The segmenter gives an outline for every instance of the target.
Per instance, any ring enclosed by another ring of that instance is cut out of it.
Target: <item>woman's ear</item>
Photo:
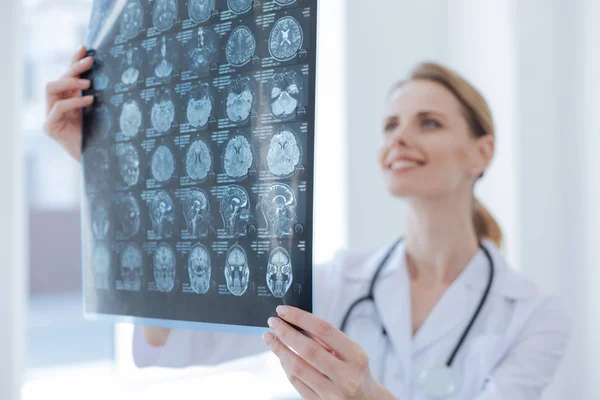
[[[493,158],[495,150],[495,139],[493,135],[489,134],[484,136],[483,136],[476,139],[476,151],[474,163],[472,171],[473,176],[478,177],[483,176],[485,170],[487,169]]]

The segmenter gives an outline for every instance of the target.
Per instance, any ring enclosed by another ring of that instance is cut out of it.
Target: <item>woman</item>
[[[261,338],[241,335],[136,327],[134,337],[134,357],[139,366],[181,367],[191,365],[209,365],[265,351],[267,347],[278,356],[291,383],[304,399],[419,399],[440,398],[471,399],[538,399],[552,379],[566,348],[569,324],[555,297],[543,295],[533,284],[511,269],[499,251],[502,237],[500,229],[488,212],[474,199],[473,186],[491,162],[494,152],[494,129],[490,111],[481,95],[457,74],[437,64],[424,63],[417,66],[408,79],[394,86],[388,96],[379,163],[390,194],[406,201],[406,232],[404,239],[368,252],[339,252],[331,262],[316,268],[316,315],[288,307],[277,309],[279,317],[268,320],[272,331]],[[79,159],[81,138],[80,109],[94,101],[77,93],[90,85],[76,78],[93,64],[80,48],[66,76],[48,85],[48,134],[60,142],[75,159]],[[351,305],[367,294],[376,274],[372,300]],[[290,327],[289,323],[302,327],[308,334],[302,334]]]

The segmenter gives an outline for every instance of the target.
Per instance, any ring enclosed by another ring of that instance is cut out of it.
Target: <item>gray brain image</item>
[[[126,138],[130,139],[135,137],[138,133],[141,127],[142,123],[142,112],[140,107],[137,101],[132,99],[125,102],[121,109],[121,113],[119,119],[119,124],[121,132]]]
[[[210,209],[210,204],[207,195],[203,190],[194,188],[190,190],[188,195],[184,202],[184,215],[186,220],[188,235],[195,237],[204,237],[214,230],[212,223],[212,215]]]
[[[279,119],[288,119],[294,116],[297,108],[300,102],[301,94],[301,79],[295,71],[285,71],[287,72],[277,73],[274,74],[270,84],[270,105],[273,116]]]
[[[217,35],[213,29],[202,27],[198,28],[197,36],[188,44],[186,56],[191,69],[198,75],[206,74],[212,64],[218,61],[219,47],[219,40]]]
[[[210,18],[215,7],[215,0],[188,0],[188,11],[189,17],[193,20],[198,23],[204,22]]]
[[[230,177],[236,179],[243,178],[248,175],[249,171],[253,164],[254,158],[251,145],[247,138],[243,135],[234,135],[228,142],[226,146],[223,162],[225,173]]]
[[[138,233],[140,226],[140,208],[137,200],[129,193],[120,195],[117,200],[117,215],[121,228],[122,234],[127,237],[132,237]]]
[[[226,106],[226,113],[228,118],[232,123],[241,124],[245,123],[250,117],[255,94],[253,85],[249,77],[241,77],[239,78],[232,79],[227,89]]]
[[[112,78],[112,68],[107,64],[103,61],[97,60],[97,68],[94,74],[93,81],[93,88],[97,91],[101,92],[107,90],[111,82]]]
[[[236,296],[240,296],[244,294],[248,287],[250,272],[246,253],[242,247],[236,244],[229,248],[226,257],[226,264],[224,270],[227,286],[231,293]]]
[[[140,291],[143,275],[143,259],[142,252],[138,245],[134,243],[127,243],[121,253],[120,258],[120,266],[124,289],[130,291]]]
[[[171,292],[174,286],[175,280],[175,274],[176,258],[175,253],[171,247],[167,243],[162,243],[158,245],[154,254],[154,274],[155,282],[159,291],[164,292]]]
[[[233,13],[238,14],[242,14],[247,12],[251,9],[253,1],[254,0],[228,0],[227,3],[229,8]]]
[[[155,28],[161,31],[166,31],[172,28],[177,18],[178,14],[178,4],[177,0],[157,0],[154,5],[152,18]]]
[[[125,57],[121,61],[121,81],[123,84],[128,86],[133,85],[138,81],[143,62],[140,53],[140,48],[134,47],[127,50]]]
[[[91,148],[86,151],[84,157],[84,172],[87,184],[93,187],[100,187],[107,183],[109,175],[109,160],[107,151],[103,148]]]
[[[243,187],[235,185],[231,185],[226,190],[220,202],[220,212],[223,220],[226,233],[231,236],[237,236],[246,233],[246,229],[251,217],[250,212],[250,205],[248,193],[246,191]]]
[[[196,139],[190,146],[187,151],[185,161],[186,174],[192,179],[197,181],[201,181],[206,179],[212,167],[212,156],[210,150],[205,142],[200,139]]]
[[[173,201],[170,195],[162,190],[155,193],[152,198],[149,208],[150,208],[150,215],[152,223],[153,231],[157,238],[169,238],[173,236],[175,229],[175,219]]]
[[[154,70],[155,77],[163,80],[169,78],[173,72],[177,61],[176,41],[172,38],[167,39],[166,35],[162,37],[157,47],[153,50],[152,63]]]
[[[151,110],[151,119],[152,127],[159,133],[163,134],[169,131],[173,122],[175,119],[175,106],[173,100],[174,95],[171,89],[166,88],[162,88],[157,91]]]
[[[91,214],[92,224],[92,231],[95,239],[99,240],[103,240],[107,238],[109,231],[110,225],[109,209],[105,202],[99,201],[92,206]]]
[[[195,293],[202,294],[207,293],[210,287],[211,271],[211,264],[210,255],[206,247],[201,244],[196,244],[191,248],[188,260],[188,270],[190,281],[190,286]]]
[[[129,187],[138,184],[140,173],[140,163],[139,154],[136,148],[131,143],[127,143],[117,147],[117,153],[120,175],[123,182],[125,184]]]
[[[289,16],[285,16],[278,20],[272,28],[269,39],[269,50],[271,55],[276,59],[280,61],[286,61],[293,58],[301,47],[303,43],[303,32],[302,28],[296,19]]]
[[[110,111],[108,107],[104,104],[101,104],[93,109],[93,114],[91,118],[91,129],[94,135],[97,135],[100,139],[107,138],[112,128],[112,121]]]
[[[110,251],[106,245],[102,244],[96,244],[93,253],[94,276],[94,280],[96,289],[101,289],[106,290],[110,288],[110,268],[111,260]]]
[[[266,277],[267,285],[273,295],[278,298],[283,298],[291,286],[293,279],[293,274],[291,260],[288,251],[281,247],[276,247],[270,254],[267,269]]]
[[[227,60],[231,65],[238,67],[245,65],[251,60],[255,53],[256,49],[256,40],[251,30],[246,26],[238,26],[231,33],[227,42],[225,51]]]
[[[213,98],[210,85],[204,82],[202,82],[195,87],[190,93],[189,99],[187,105],[186,113],[187,119],[190,125],[195,128],[205,128],[212,113],[213,103]]]
[[[261,209],[267,225],[267,229],[270,234],[279,237],[293,234],[293,230],[296,219],[296,200],[293,191],[288,185],[280,183],[275,183],[269,188],[268,192],[264,194],[261,200]]]
[[[300,144],[294,132],[288,128],[281,128],[270,140],[267,156],[267,165],[270,172],[279,177],[284,177],[293,174],[296,168],[300,164],[301,158],[301,153]]]
[[[127,39],[132,39],[136,37],[143,26],[144,22],[144,10],[142,5],[139,0],[129,0],[128,3],[122,13],[120,24],[120,31],[121,35]]]
[[[163,183],[169,181],[173,175],[175,171],[175,160],[174,156],[172,152],[168,147],[164,145],[160,145],[153,154],[151,162],[151,171],[153,176],[158,182]]]

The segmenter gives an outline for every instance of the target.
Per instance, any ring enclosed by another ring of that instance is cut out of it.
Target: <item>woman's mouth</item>
[[[420,166],[424,164],[425,163],[413,160],[408,160],[404,159],[402,160],[396,160],[391,162],[388,166],[389,169],[395,172],[409,170]]]

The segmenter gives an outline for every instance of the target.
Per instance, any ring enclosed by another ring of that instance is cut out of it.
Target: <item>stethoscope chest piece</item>
[[[434,367],[423,370],[419,376],[418,383],[420,391],[426,396],[432,399],[440,399],[449,397],[455,394],[457,390],[456,381],[456,377],[454,376],[454,372],[451,367],[444,365],[442,366]]]

